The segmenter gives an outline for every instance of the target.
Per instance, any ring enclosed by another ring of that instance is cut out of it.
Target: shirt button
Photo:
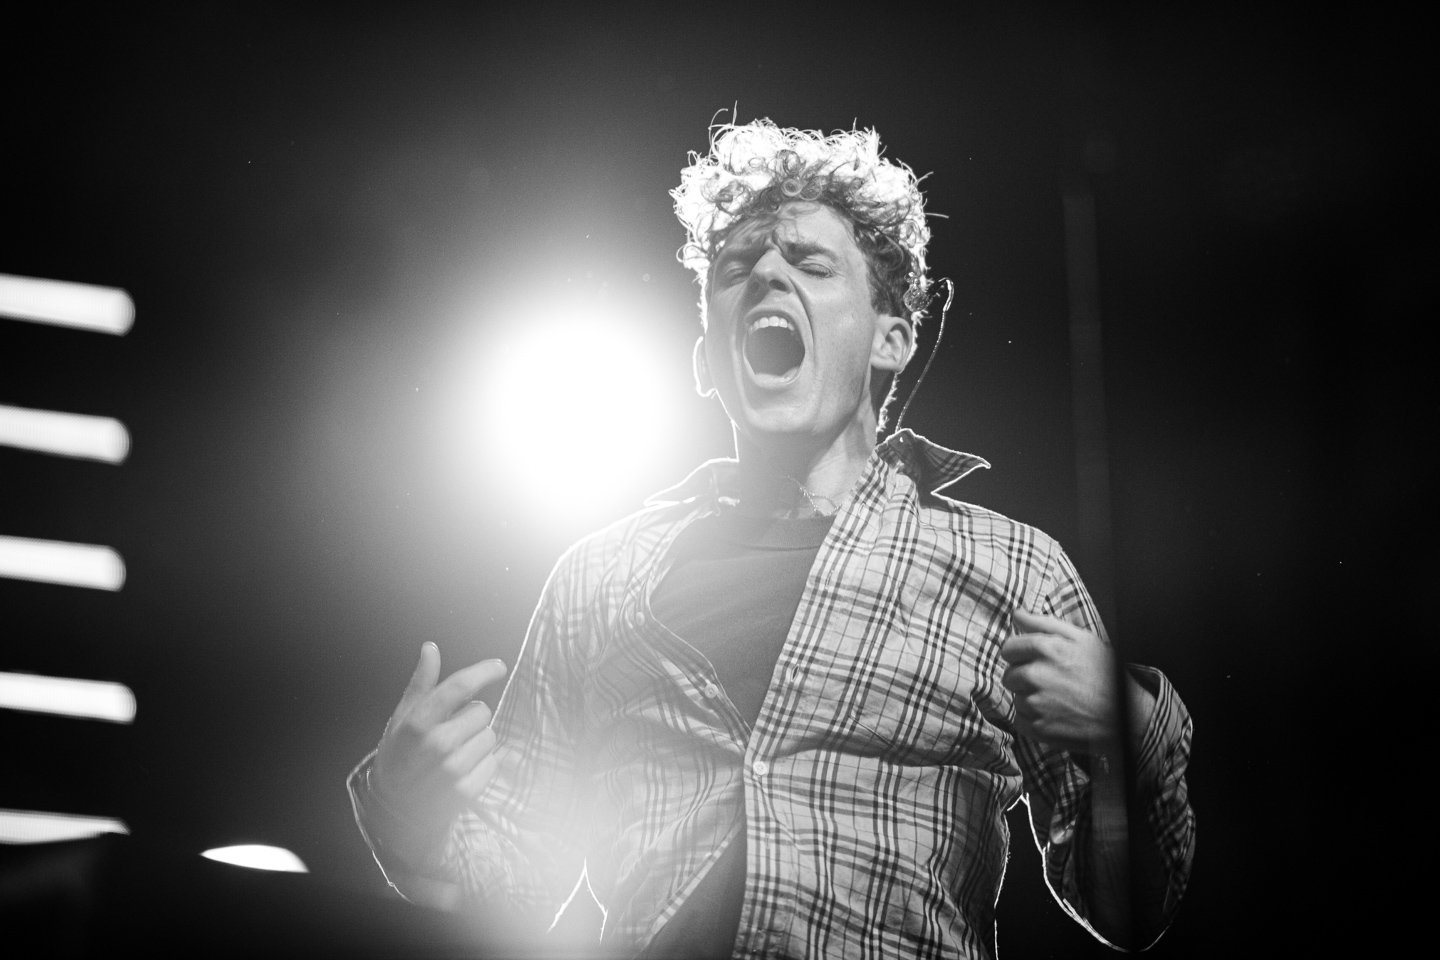
[[[798,685],[803,675],[801,668],[797,665],[790,667],[788,674],[788,680],[793,685]]]
[[[769,770],[768,764],[763,760],[756,760],[752,765],[752,770],[755,775],[761,777],[765,776]]]
[[[703,692],[706,697],[712,699],[718,699],[721,694],[721,690],[719,686],[713,682],[708,682],[704,688]]]
[[[1072,826],[1065,826],[1052,828],[1050,835],[1051,842],[1058,845],[1067,844],[1072,838],[1074,832]]]

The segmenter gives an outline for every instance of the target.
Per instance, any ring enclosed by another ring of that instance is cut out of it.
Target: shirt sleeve
[[[1130,843],[1154,854],[1129,861],[1139,866],[1142,874],[1130,878],[1131,901],[1144,947],[1154,942],[1172,922],[1189,879],[1195,843],[1195,817],[1189,803],[1185,776],[1193,728],[1187,709],[1166,677],[1156,669],[1127,664],[1128,673],[1155,697],[1155,705],[1130,759],[1129,794],[1097,799],[1096,764],[1104,771],[1118,770],[1119,757],[1083,757],[1054,749],[1017,734],[1016,749],[1022,768],[1033,836],[1043,858],[1046,883],[1064,910],[1092,931],[1093,899],[1100,885],[1102,865],[1095,862],[1096,838],[1113,837],[1123,829],[1123,818],[1115,815],[1128,807]],[[1054,547],[1039,600],[1040,612],[1063,619],[1106,638],[1098,614],[1070,560],[1058,546]]]
[[[373,752],[352,772],[347,783],[358,826],[389,883],[408,900],[440,908],[479,906],[518,930],[548,927],[572,891],[582,871],[584,825],[577,793],[581,779],[582,699],[579,639],[588,628],[574,550],[558,564],[545,587],[492,722],[497,736],[497,773],[482,794],[428,846],[436,852],[423,863],[408,863],[396,853],[395,838],[426,828],[408,820],[404,811],[389,808],[369,786]]]

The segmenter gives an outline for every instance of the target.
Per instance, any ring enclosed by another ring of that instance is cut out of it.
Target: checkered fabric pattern
[[[484,796],[451,829],[442,858],[431,864],[401,865],[383,851],[384,818],[365,788],[366,762],[351,776],[358,820],[394,886],[439,882],[507,916],[531,913],[543,929],[570,894],[582,870],[607,914],[603,941],[619,955],[639,951],[676,911],[728,844],[747,843],[748,870],[736,957],[992,957],[995,953],[994,908],[1009,851],[1006,811],[1024,797],[1050,888],[1069,914],[1086,921],[1091,790],[1086,770],[1070,756],[1017,734],[999,650],[1017,606],[1102,632],[1094,606],[1059,544],[1032,527],[935,493],[986,462],[902,431],[877,447],[851,499],[842,507],[812,569],[754,729],[730,705],[705,658],[654,620],[649,601],[666,570],[667,546],[694,519],[725,508],[734,462],[712,461],[638,513],[576,544],[559,562],[547,583],[494,721],[500,741],[500,770]],[[1157,698],[1135,762],[1142,781],[1134,826],[1157,837],[1165,876],[1145,880],[1173,916],[1189,874],[1195,831],[1184,780],[1191,724],[1183,704],[1160,673],[1135,667]]]

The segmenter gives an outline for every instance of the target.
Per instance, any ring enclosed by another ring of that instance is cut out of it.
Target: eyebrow
[[[837,255],[831,248],[817,241],[803,239],[793,242],[778,240],[777,244],[787,256],[807,256],[813,254],[821,254],[833,257]]]
[[[775,237],[773,231],[758,236],[734,246],[727,243],[715,259],[714,266],[719,267],[731,259],[742,258],[765,246],[768,241],[773,240],[787,260],[818,254],[839,260],[837,252],[817,241],[803,238],[793,241]]]

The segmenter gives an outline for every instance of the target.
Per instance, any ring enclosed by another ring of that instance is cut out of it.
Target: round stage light
[[[591,303],[574,310],[555,310],[554,315],[525,317],[494,327],[486,338],[451,439],[467,448],[467,468],[499,484],[525,512],[527,524],[570,527],[605,522],[639,506],[645,495],[674,478],[663,474],[665,445],[678,427],[676,412],[686,382],[684,372],[653,341],[643,320]]]

